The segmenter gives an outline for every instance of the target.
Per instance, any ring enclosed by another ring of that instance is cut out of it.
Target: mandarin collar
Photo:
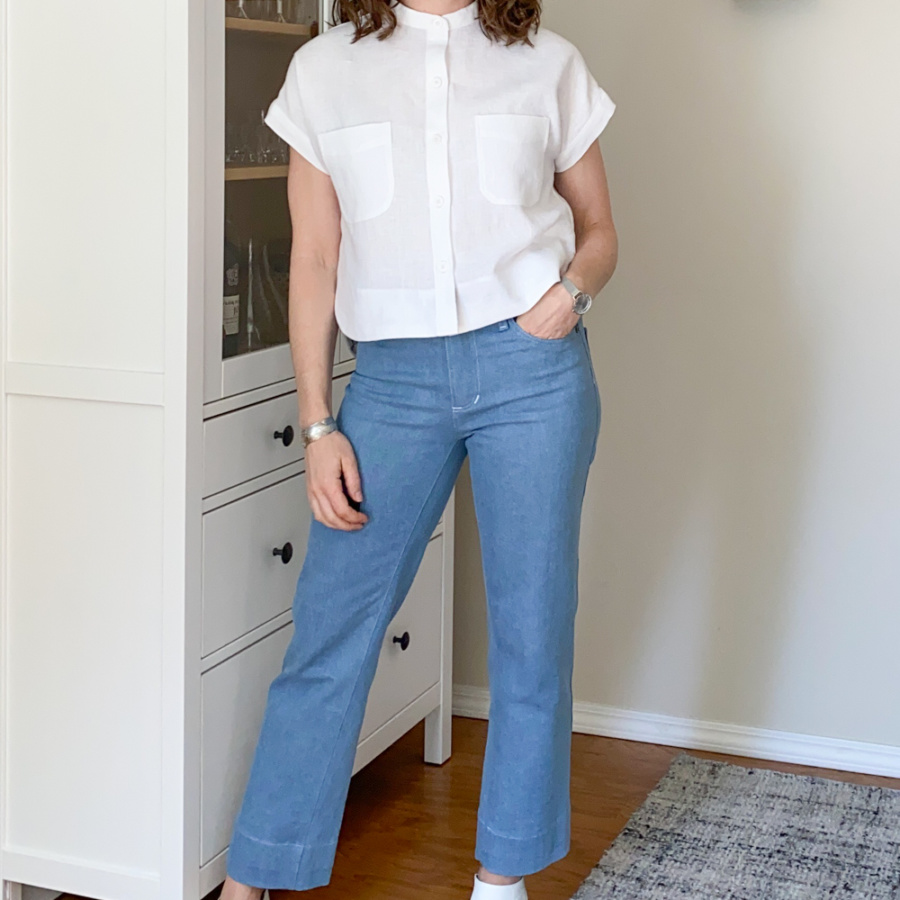
[[[478,19],[478,0],[472,0],[465,6],[448,14],[440,15],[413,9],[400,2],[392,7],[398,22],[413,27],[428,28],[437,20],[445,20],[451,29],[457,28],[472,23]]]

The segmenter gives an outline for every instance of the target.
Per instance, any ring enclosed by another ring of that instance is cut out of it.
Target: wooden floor
[[[352,779],[331,884],[305,892],[273,891],[272,900],[315,898],[334,900],[468,900],[477,863],[474,858],[475,822],[487,725],[486,720],[453,717],[453,754],[441,768],[422,763],[424,725],[420,724]],[[563,859],[527,879],[529,900],[567,900],[665,772],[679,749],[574,733],[571,790],[573,809],[571,852]],[[782,771],[813,774],[858,783],[900,788],[900,780],[755,760],[690,750],[696,756],[768,767]]]

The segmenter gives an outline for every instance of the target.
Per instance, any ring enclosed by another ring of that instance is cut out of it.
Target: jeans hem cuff
[[[475,856],[478,861],[493,873],[512,877],[533,874],[567,855],[570,848],[570,825],[567,817],[560,820],[552,827],[537,835],[525,838],[501,835],[495,832],[481,818],[477,818],[477,834]]]
[[[337,846],[336,842],[314,844],[274,843],[255,838],[235,829],[227,854],[226,863],[226,873],[235,881],[256,888],[300,891],[327,885],[330,881]]]

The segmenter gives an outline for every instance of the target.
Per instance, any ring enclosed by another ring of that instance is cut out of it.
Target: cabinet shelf
[[[288,174],[288,165],[258,165],[254,166],[225,166],[225,181],[239,181],[286,178]]]
[[[315,25],[309,25],[286,23],[255,19],[248,19],[233,17],[226,17],[226,30],[230,31],[243,32],[281,36],[291,36],[308,37],[313,35],[316,29]]]

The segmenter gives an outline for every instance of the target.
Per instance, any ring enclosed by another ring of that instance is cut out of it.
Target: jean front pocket
[[[572,340],[577,335],[581,325],[580,321],[565,335],[560,338],[546,338],[535,335],[527,331],[519,324],[515,317],[509,319],[512,331],[517,334],[534,342],[547,345],[564,344]]]

